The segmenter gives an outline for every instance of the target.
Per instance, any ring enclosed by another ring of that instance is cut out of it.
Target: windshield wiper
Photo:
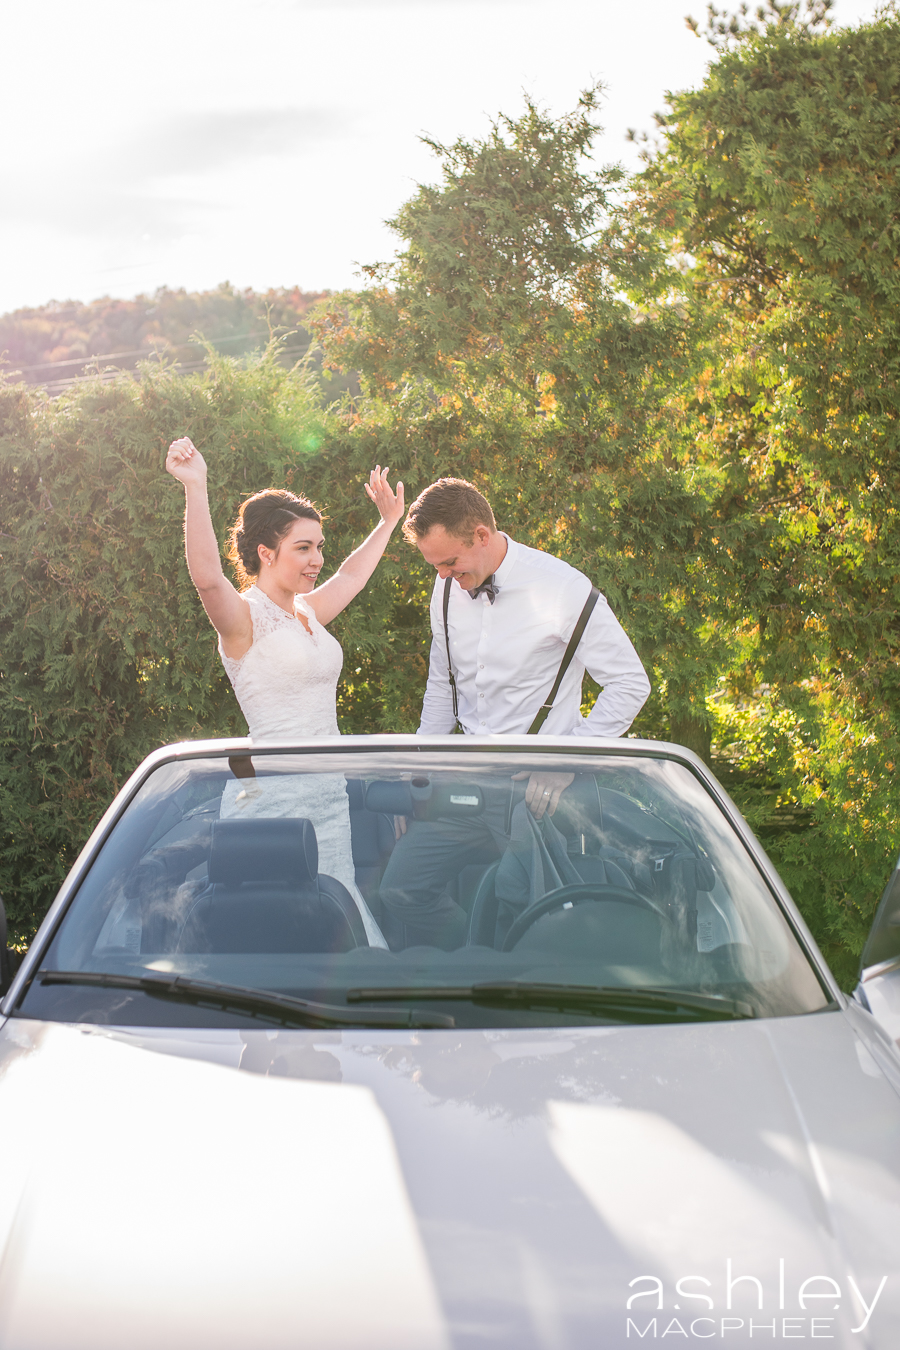
[[[244,1011],[263,1020],[314,1028],[352,1027],[383,1028],[453,1028],[456,1020],[450,1015],[412,1009],[387,1009],[361,1013],[341,1006],[315,1002],[286,995],[244,987],[197,980],[181,976],[150,975],[140,976],[102,972],[56,971],[40,971],[36,977],[42,985],[80,985],[139,991],[154,997],[192,1003],[204,1007]]]
[[[712,994],[652,988],[635,989],[508,981],[494,981],[465,986],[446,986],[370,988],[353,988],[346,992],[347,1003],[394,1001],[401,999],[467,1001],[475,1005],[494,1007],[554,1009],[561,1012],[584,1011],[634,1022],[706,1020],[735,1020],[755,1017],[755,1013],[748,1003]]]

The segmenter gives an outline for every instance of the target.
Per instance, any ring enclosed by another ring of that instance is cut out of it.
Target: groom
[[[636,651],[607,604],[584,574],[552,555],[519,544],[497,528],[490,504],[471,483],[444,477],[423,491],[410,508],[402,530],[437,572],[431,603],[432,640],[428,680],[418,734],[447,734],[458,725],[466,735],[527,734],[555,682],[566,650],[591,597],[595,602],[540,732],[550,736],[617,737],[625,732],[650,693],[650,684]],[[405,925],[408,941],[455,947],[464,940],[466,915],[444,889],[450,870],[457,871],[488,841],[501,851],[505,843],[506,801],[485,806],[483,839],[473,829],[473,822],[414,822],[395,849],[382,880],[381,897],[389,912]],[[530,774],[525,799],[535,818],[552,815],[573,774],[543,772]],[[580,714],[581,689],[585,668],[602,688],[587,719]]]

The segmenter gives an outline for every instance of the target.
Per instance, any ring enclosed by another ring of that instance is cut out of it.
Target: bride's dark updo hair
[[[227,541],[226,556],[235,568],[241,590],[250,585],[259,574],[261,565],[258,549],[261,544],[275,551],[298,519],[309,519],[321,523],[322,515],[308,499],[283,489],[268,489],[255,494],[242,503]]]

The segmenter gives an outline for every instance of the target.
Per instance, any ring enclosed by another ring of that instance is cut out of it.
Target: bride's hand
[[[377,466],[370,473],[369,482],[364,485],[366,493],[376,506],[384,522],[392,529],[404,515],[405,507],[403,483],[398,481],[396,492],[391,489],[387,479],[389,468]]]
[[[202,485],[206,483],[207,469],[204,459],[188,437],[183,437],[172,442],[169,447],[165,466],[167,471],[186,486],[191,485]]]

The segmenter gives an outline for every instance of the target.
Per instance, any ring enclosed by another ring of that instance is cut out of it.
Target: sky
[[[596,159],[636,167],[637,148],[627,140],[628,127],[653,132],[653,113],[665,106],[666,92],[700,84],[713,49],[687,29],[685,14],[704,19],[706,0],[81,0],[1,0],[4,38],[0,63],[0,117],[5,130],[0,151],[0,312],[57,301],[150,293],[160,286],[209,289],[224,281],[258,290],[295,284],[308,291],[359,285],[359,266],[392,257],[397,242],[385,223],[421,182],[436,181],[436,161],[421,136],[443,141],[483,136],[497,114],[519,115],[525,92],[556,116],[574,108],[581,90],[600,80],[606,87]],[[877,0],[836,0],[835,20],[846,27],[873,16]]]

